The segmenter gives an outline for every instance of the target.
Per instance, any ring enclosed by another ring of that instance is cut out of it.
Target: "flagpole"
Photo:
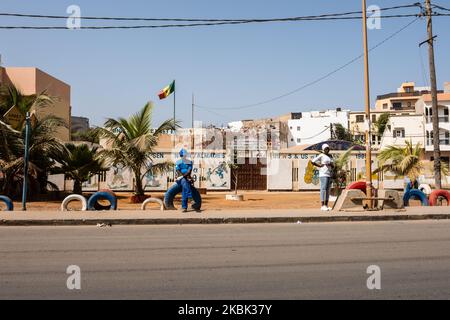
[[[173,97],[174,97],[173,101],[174,105],[173,112],[173,118],[174,126],[176,122],[176,82],[174,79],[174,90]],[[176,127],[175,127],[175,131],[176,131]]]
[[[176,80],[174,80],[173,85],[174,83],[173,101],[173,121],[174,125],[173,138],[173,149],[175,153],[176,151],[175,152],[176,142]],[[176,171],[174,166],[173,173],[173,179],[175,183],[176,175]]]

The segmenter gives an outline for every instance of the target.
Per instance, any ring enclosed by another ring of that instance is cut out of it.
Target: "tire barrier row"
[[[174,205],[174,200],[176,196],[182,192],[182,187],[178,184],[174,184],[166,193],[164,199],[164,205],[167,210],[176,210],[175,206]],[[193,201],[191,205],[193,210],[200,210],[202,205],[202,200],[201,196],[199,192],[196,188],[192,186],[191,192],[193,200]]]
[[[70,195],[64,199],[61,205],[61,211],[68,211],[68,204],[73,201],[79,201],[82,205],[81,211],[87,211],[85,210],[94,211],[117,210],[117,196],[110,190],[102,190],[92,195],[87,201],[85,197],[78,195]],[[174,184],[165,194],[164,201],[156,198],[150,198],[143,202],[141,209],[146,210],[147,206],[152,203],[155,203],[159,205],[161,211],[166,210],[176,210],[174,203],[175,197],[182,192],[182,187],[178,184]],[[202,199],[198,190],[194,187],[192,187],[192,196],[193,200],[191,204],[192,209],[196,210],[200,210],[202,205]],[[103,206],[98,203],[99,200],[106,200],[111,204],[108,206]]]
[[[88,202],[85,197],[81,195],[70,195],[64,199],[61,205],[61,211],[68,211],[68,204],[73,201],[77,201],[81,202],[82,206],[81,212],[86,210],[93,211],[98,211],[117,210],[117,198],[113,192],[109,190],[100,191],[95,193],[90,197]],[[103,206],[98,203],[99,200],[106,200],[111,204],[108,206]]]
[[[0,196],[0,201],[5,203],[6,207],[5,211],[13,211],[14,209],[13,203],[11,199],[9,197],[5,196]]]

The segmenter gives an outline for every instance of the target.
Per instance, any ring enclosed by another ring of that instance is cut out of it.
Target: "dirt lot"
[[[255,209],[291,209],[314,208],[320,208],[320,200],[318,192],[293,192],[289,193],[285,192],[278,192],[274,193],[266,192],[241,192],[244,196],[244,202],[229,201],[225,200],[226,193],[210,193],[206,195],[202,195],[203,203],[203,209],[208,210],[221,210],[230,209],[234,210]],[[29,211],[52,210],[59,210],[61,202],[61,200],[44,200],[28,202],[27,207]],[[130,199],[131,193],[117,193],[119,200],[119,210],[135,210],[140,209],[140,205],[130,203]],[[151,197],[163,198],[163,193],[151,193]],[[19,211],[22,206],[20,201],[14,203],[14,208]],[[174,204],[178,207],[181,207],[181,197],[177,197]],[[70,204],[70,208],[75,209],[79,204],[75,202]],[[149,206],[149,209],[153,209],[157,210],[157,208]],[[91,194],[84,194],[87,197]]]

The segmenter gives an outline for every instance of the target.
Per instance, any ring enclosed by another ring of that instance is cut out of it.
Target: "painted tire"
[[[89,198],[87,205],[88,210],[93,211],[99,211],[95,208],[95,204],[101,199],[104,199],[110,202],[111,206],[111,210],[117,210],[117,198],[114,196],[109,192],[98,192],[94,194]]]
[[[165,206],[162,200],[157,198],[148,198],[148,199],[144,201],[141,207],[142,210],[145,211],[148,204],[149,205],[151,203],[155,203],[159,205],[161,211],[164,211]]]
[[[70,202],[75,201],[80,201],[82,205],[82,207],[81,211],[86,211],[87,209],[87,203],[86,198],[81,195],[70,195],[64,199],[61,205],[61,211],[68,211],[67,207]]]
[[[429,200],[430,206],[437,206],[439,197],[442,197],[446,199],[447,200],[447,204],[449,207],[450,203],[450,192],[449,192],[445,190],[434,190],[430,195]]]
[[[182,186],[176,183],[166,192],[164,199],[164,204],[165,208],[169,210],[173,210],[176,209],[173,202],[175,197],[182,192]],[[194,187],[193,186],[191,191],[193,200],[192,208],[196,210],[200,210],[202,205],[202,199],[200,194],[198,190]]]
[[[418,190],[419,190],[423,192],[428,196],[431,195],[432,191],[432,189],[430,185],[426,184],[421,184],[420,186],[419,184]]]
[[[112,207],[111,204],[106,206],[101,205],[98,201],[94,204],[95,211],[106,211],[111,210]],[[110,194],[114,197],[117,198],[115,193],[112,190],[108,189],[103,189],[98,191],[99,192],[106,192]]]
[[[409,206],[409,200],[412,198],[418,198],[421,202],[423,207],[424,206],[429,206],[429,202],[427,197],[424,192],[421,191],[417,189],[412,189],[406,192],[403,198],[405,208]]]
[[[5,211],[13,211],[14,209],[13,203],[11,199],[9,197],[5,196],[0,196],[0,201],[1,201],[5,203],[7,208],[6,209]]]
[[[358,181],[350,184],[346,189],[349,190],[361,190],[365,195],[367,191],[367,185],[365,181]],[[372,186],[373,195],[376,196],[376,188],[375,190]]]

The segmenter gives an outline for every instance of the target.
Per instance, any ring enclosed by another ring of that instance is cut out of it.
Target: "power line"
[[[315,18],[301,18],[270,19],[264,20],[251,20],[215,22],[183,24],[173,24],[151,25],[114,26],[82,26],[75,28],[82,30],[102,30],[125,29],[149,29],[172,28],[186,28],[199,27],[216,26],[235,25],[259,23],[291,22],[310,21],[323,21],[346,20],[361,20],[363,17],[337,17]],[[0,29],[11,30],[17,29],[28,30],[71,30],[66,26],[0,26]],[[380,17],[384,19],[395,18],[422,17],[422,14],[404,14],[402,15],[392,15]],[[446,14],[433,14],[433,16],[446,16]]]
[[[224,108],[203,106],[199,105],[195,105],[196,107],[204,109],[223,110],[231,110],[246,109],[255,107],[273,102],[281,99],[296,93],[314,85],[328,78],[352,64],[354,63],[363,57],[363,53],[343,65],[321,77],[302,86],[289,92],[273,98],[260,102],[252,104],[234,107]],[[370,49],[369,51],[372,51],[379,47],[406,29],[421,18],[417,17],[406,25]]]
[[[359,14],[363,11],[354,11],[352,12],[337,13],[305,16],[300,17],[268,19],[203,19],[181,18],[152,18],[130,17],[104,17],[82,16],[78,19],[83,20],[98,20],[121,21],[159,21],[161,22],[166,21],[189,22],[260,22],[283,21],[303,19],[324,18]],[[0,13],[0,16],[32,18],[47,19],[62,19],[66,20],[68,16],[54,15],[26,14],[18,13]],[[380,8],[380,11],[386,11],[416,7],[421,7],[421,3],[414,3],[414,4]]]
[[[438,8],[438,9],[446,11],[450,11],[450,9],[448,8],[446,8],[442,6],[434,4],[433,6],[434,8]]]

